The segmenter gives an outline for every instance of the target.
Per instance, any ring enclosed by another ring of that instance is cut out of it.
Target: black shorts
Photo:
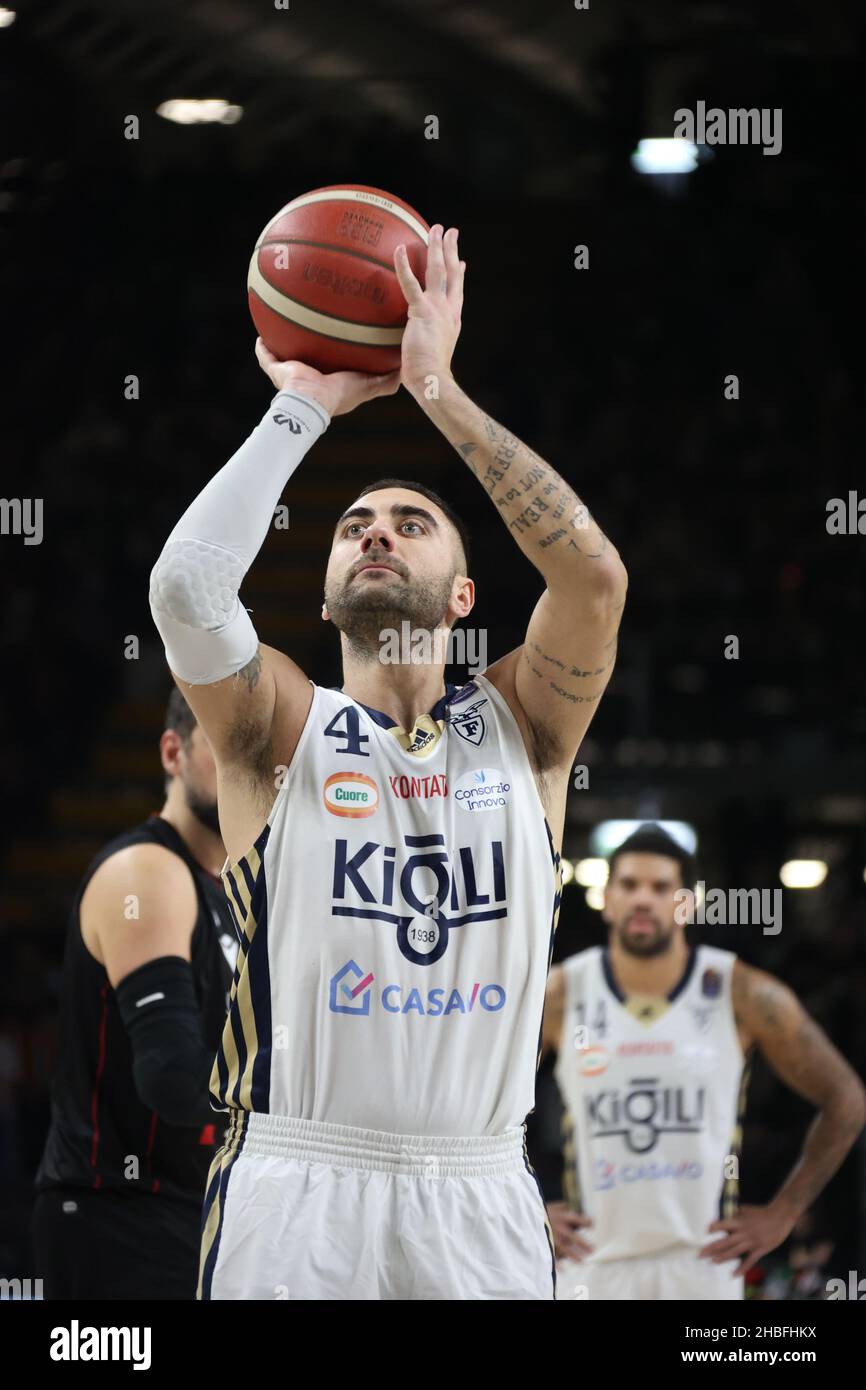
[[[168,1300],[195,1299],[200,1243],[200,1209],[197,1205],[144,1193],[121,1193],[69,1187],[44,1190],[37,1195],[33,1215],[35,1275],[43,1280],[43,1297],[47,1300],[147,1299]]]

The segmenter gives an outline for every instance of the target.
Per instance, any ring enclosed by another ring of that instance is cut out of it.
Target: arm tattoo
[[[263,661],[260,647],[258,647],[254,656],[247,665],[237,673],[238,677],[243,679],[247,685],[248,691],[252,691],[258,683],[261,673]]]
[[[531,558],[542,552],[552,555],[556,550],[580,557],[579,565],[602,558],[610,547],[610,542],[593,519],[585,505],[551,465],[487,414],[482,413],[483,439],[458,441],[455,446],[474,475],[482,484],[525,553]],[[577,532],[585,533],[580,542],[575,538]]]
[[[731,986],[731,1002],[736,1021],[753,1034],[763,1026],[772,1029],[778,1029],[783,1021],[780,1012],[783,988],[777,980],[756,978],[750,968],[738,963],[733,972]]]
[[[780,1014],[781,990],[775,982],[762,982],[754,992],[754,1003],[762,1021],[768,1028],[775,1029],[779,1027],[782,1021]]]
[[[546,653],[535,643],[526,642],[523,648],[523,657],[532,672],[540,679],[544,679],[544,674],[533,662],[527,649],[530,645],[540,660],[556,667],[565,673],[565,663],[557,658]],[[552,679],[548,679],[548,687],[561,698],[572,704],[591,704],[599,700],[603,691],[580,694],[568,690]],[[613,661],[593,672],[583,672],[573,668],[569,674],[582,678],[600,675],[611,665]]]
[[[542,660],[555,665],[561,670],[565,671],[565,663],[555,657],[543,652],[539,644],[534,642],[530,643],[528,641],[525,645],[530,646],[539,655]]]
[[[595,703],[601,696],[602,692],[597,693],[584,696],[574,694],[561,687],[553,681],[550,681],[550,688],[561,697],[573,704],[584,704]]]

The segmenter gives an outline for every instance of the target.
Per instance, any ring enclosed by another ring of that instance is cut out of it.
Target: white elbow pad
[[[238,589],[246,570],[242,561],[231,552],[210,542],[181,538],[168,542],[150,575],[150,607],[155,624],[164,642],[166,657],[171,670],[188,684],[210,684],[240,671],[254,656],[258,646],[258,637],[248,613],[238,598]]]
[[[151,574],[149,599],[154,622],[163,640],[169,668],[188,684],[210,684],[240,671],[255,655],[259,641],[250,617],[238,598],[241,582],[264,540],[284,486],[331,418],[318,403],[286,390],[276,396],[258,427],[188,508],[169,537]]]

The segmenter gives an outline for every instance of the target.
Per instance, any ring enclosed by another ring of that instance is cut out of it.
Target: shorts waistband
[[[237,1142],[243,1154],[282,1157],[410,1176],[429,1177],[489,1177],[526,1168],[524,1127],[520,1126],[493,1136],[424,1136],[395,1134],[310,1120],[252,1112],[239,1112],[232,1118],[229,1142]]]

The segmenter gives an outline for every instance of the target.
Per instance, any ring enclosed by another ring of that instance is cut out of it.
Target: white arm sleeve
[[[284,487],[310,448],[330,424],[330,416],[318,403],[289,391],[278,392],[259,425],[235,454],[198,495],[172,531],[151,573],[149,598],[152,616],[164,643],[169,668],[188,684],[211,684],[239,671],[254,657],[259,641],[248,613],[238,598],[241,582],[264,541]]]

